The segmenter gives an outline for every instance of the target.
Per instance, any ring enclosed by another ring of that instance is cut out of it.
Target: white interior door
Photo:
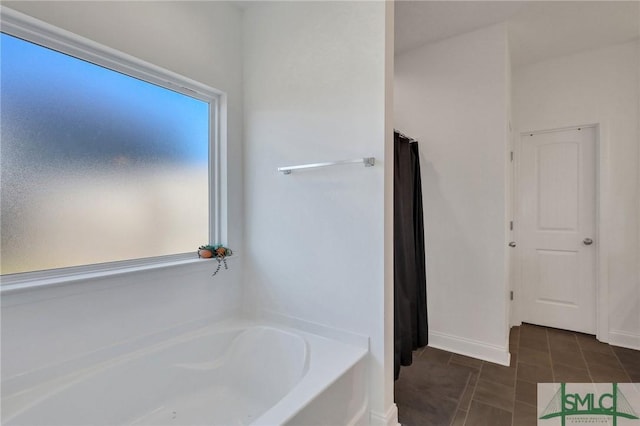
[[[596,330],[595,297],[595,260],[596,256],[595,225],[596,210],[595,189],[596,179],[595,156],[595,127],[584,128],[522,135],[519,174],[519,216],[517,245],[521,261],[522,284],[521,315],[522,321],[548,326],[594,334]]]

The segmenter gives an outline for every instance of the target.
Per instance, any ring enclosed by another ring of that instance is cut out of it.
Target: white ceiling
[[[512,62],[516,66],[613,44],[626,42],[640,37],[640,0],[631,1],[443,1],[395,0],[395,54],[400,54],[419,46],[502,22],[507,22]]]

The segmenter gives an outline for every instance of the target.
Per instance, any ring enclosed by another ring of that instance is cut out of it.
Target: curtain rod
[[[409,140],[411,142],[418,142],[417,140],[413,138],[408,136],[401,132],[396,129],[394,129],[394,132],[398,134],[400,136],[404,138]]]

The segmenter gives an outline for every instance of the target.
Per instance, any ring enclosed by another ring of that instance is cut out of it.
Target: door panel
[[[541,144],[535,147],[538,175],[538,228],[542,230],[576,230],[578,226],[577,222],[578,216],[578,173],[579,145],[574,143]]]
[[[546,303],[562,304],[571,307],[576,307],[579,303],[579,298],[580,292],[578,280],[576,279],[579,275],[579,256],[577,252],[573,251],[551,250],[536,250],[537,256],[536,260],[538,273],[537,282],[538,282],[537,299]],[[557,284],[562,281],[562,285]]]
[[[526,322],[595,334],[595,245],[583,244],[585,238],[595,238],[595,128],[577,129],[522,135],[519,181],[519,198],[520,228],[518,245],[520,249],[523,293],[522,302],[522,320]]]

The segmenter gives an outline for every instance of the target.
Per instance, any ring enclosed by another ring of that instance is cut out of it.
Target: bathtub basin
[[[28,389],[16,395],[3,396],[3,425],[217,425],[366,424],[365,349],[301,331],[265,324],[238,323],[206,327],[115,358]]]

